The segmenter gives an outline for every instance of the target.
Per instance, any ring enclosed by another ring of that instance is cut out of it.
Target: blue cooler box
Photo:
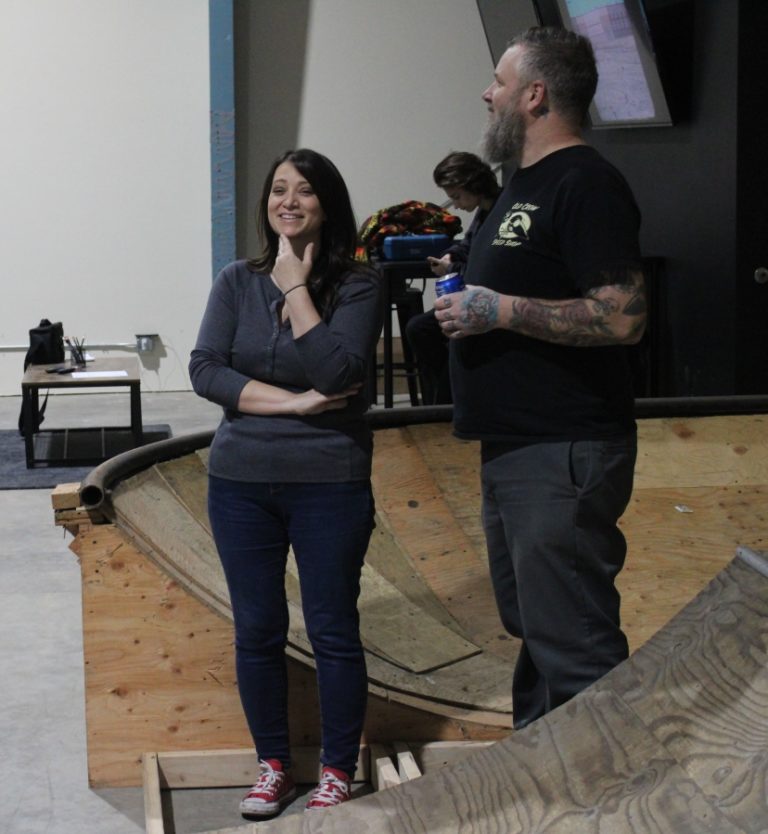
[[[412,235],[388,236],[384,238],[382,248],[383,258],[390,260],[423,260],[430,256],[439,257],[449,246],[452,240],[445,234],[431,234],[429,235]]]

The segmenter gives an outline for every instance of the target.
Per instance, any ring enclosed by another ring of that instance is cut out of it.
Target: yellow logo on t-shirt
[[[516,203],[504,216],[492,245],[497,246],[519,246],[525,240],[529,240],[529,232],[532,225],[531,212],[538,210],[538,206],[525,203]]]

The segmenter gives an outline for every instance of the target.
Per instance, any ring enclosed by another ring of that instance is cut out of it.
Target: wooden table
[[[48,369],[66,365],[29,365],[22,378],[22,431],[24,435],[27,469],[39,466],[97,464],[119,452],[143,444],[143,430],[140,391],[140,373],[138,361],[135,357],[98,359],[87,363],[86,367],[69,374],[48,373]],[[39,429],[40,404],[39,397],[41,389],[87,389],[105,387],[128,387],[130,395],[130,427],[98,427],[70,429]],[[51,441],[48,453],[37,457],[35,439],[44,435]]]

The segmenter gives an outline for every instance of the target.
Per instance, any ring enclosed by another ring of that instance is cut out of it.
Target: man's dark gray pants
[[[620,598],[614,582],[626,559],[626,542],[617,524],[631,496],[636,452],[635,434],[616,439],[567,441],[517,445],[489,442],[482,443],[483,523],[487,541],[492,582],[501,619],[508,632],[523,640],[513,679],[513,721],[518,729],[563,703],[608,672],[628,656],[627,640],[620,626]]]

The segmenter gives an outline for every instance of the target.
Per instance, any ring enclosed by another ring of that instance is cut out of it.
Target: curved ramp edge
[[[629,659],[571,701],[525,729],[438,771],[318,814],[289,815],[271,822],[221,829],[207,834],[311,832],[329,834],[370,831],[379,834],[442,833],[483,834],[559,834],[563,832],[632,834],[666,830],[678,834],[734,834],[763,831],[768,814],[768,561],[764,555],[740,547],[737,555],[698,596]]]
[[[497,714],[498,724],[510,726],[511,702],[507,665],[465,639],[457,629],[407,597],[400,588],[366,562],[362,573],[360,605],[362,637],[366,650],[370,686],[384,689],[393,700],[402,701],[414,695],[422,706],[436,712],[438,704],[458,711],[470,710]],[[158,463],[130,476],[114,486],[110,495],[111,513],[123,532],[170,577],[223,618],[232,621],[228,592],[207,519],[205,469],[198,452]],[[289,655],[310,667],[314,665],[301,610],[298,576],[291,556],[286,579],[290,616]],[[407,557],[379,515],[376,545],[382,550],[378,558],[392,564]]]

